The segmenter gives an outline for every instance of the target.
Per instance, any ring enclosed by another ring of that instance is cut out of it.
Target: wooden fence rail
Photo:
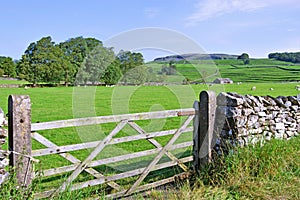
[[[213,114],[215,107],[213,104],[214,94],[211,92],[202,92],[200,96],[204,100],[200,103],[196,101],[193,108],[140,113],[109,116],[104,116],[74,119],[37,123],[31,123],[30,118],[30,100],[28,96],[20,96],[14,95],[9,97],[9,119],[10,125],[9,144],[9,148],[21,152],[21,149],[15,147],[21,144],[26,146],[26,151],[22,151],[26,158],[37,158],[48,155],[57,154],[72,163],[70,165],[54,168],[46,169],[42,171],[43,177],[52,176],[69,172],[70,174],[61,185],[61,187],[38,193],[34,196],[37,198],[51,197],[67,189],[76,190],[91,186],[106,184],[112,188],[117,192],[108,195],[107,197],[120,197],[125,196],[154,187],[171,182],[178,178],[187,176],[193,170],[186,163],[194,161],[194,168],[197,172],[203,165],[211,161],[211,155],[213,127]],[[115,123],[116,125],[104,139],[96,141],[60,146],[37,132],[45,130],[100,124],[106,123]],[[154,148],[101,159],[95,159],[107,146],[123,143],[127,143],[139,140],[147,140]],[[99,171],[97,167],[124,161],[145,157],[150,155],[155,157],[146,167],[142,167],[119,173],[106,175]],[[152,132],[147,132],[135,122],[141,120],[170,118],[183,117],[183,122],[179,128],[175,129]],[[23,185],[30,185],[33,175],[30,159],[25,160],[20,156],[12,159],[11,165],[15,167],[17,173],[18,182]],[[151,183],[145,184],[141,184],[151,171],[177,166],[183,171],[171,177]],[[125,188],[115,181],[133,176],[137,176],[136,180],[130,188]],[[171,151],[187,148],[188,147],[193,147],[193,155],[188,155],[178,158]],[[91,149],[90,153],[85,159],[81,160],[69,153],[75,151],[84,149]],[[114,138],[125,126],[130,127],[138,134]],[[183,133],[193,133],[193,141],[174,143]],[[93,176],[94,179],[81,182],[74,182],[83,171]],[[32,150],[31,148],[31,138],[45,146],[47,148]],[[165,145],[161,145],[155,138],[169,136],[169,140]],[[24,108],[28,110],[25,117],[18,112]],[[164,155],[169,161],[160,162]]]

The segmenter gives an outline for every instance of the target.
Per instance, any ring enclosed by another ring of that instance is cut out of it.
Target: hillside
[[[164,57],[161,57],[154,59],[154,62],[164,62],[175,61],[175,62],[183,60],[190,60],[188,61],[195,60],[211,60],[209,59],[216,60],[234,59],[237,59],[238,55],[220,54],[201,54],[191,53],[191,54],[173,55],[168,56]]]
[[[300,65],[298,64],[270,59],[250,59],[250,64],[244,64],[242,60],[232,59],[224,59],[222,60],[210,60],[212,61],[202,60],[200,62],[193,60],[187,63],[180,61],[175,62],[173,65],[175,65],[177,73],[173,75],[166,76],[168,82],[182,82],[186,79],[192,82],[195,81],[199,81],[212,82],[218,76],[225,78],[231,78],[235,83],[238,82],[300,82]],[[152,71],[159,73],[165,65],[163,62],[156,61],[147,64],[148,67],[152,68]]]

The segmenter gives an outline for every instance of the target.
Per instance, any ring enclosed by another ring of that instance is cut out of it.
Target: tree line
[[[116,56],[112,47],[104,47],[100,40],[93,38],[85,38],[81,37],[71,38],[63,42],[57,44],[48,36],[30,44],[25,51],[20,60],[14,61],[9,57],[0,57],[0,76],[6,75],[10,77],[19,77],[33,84],[42,83],[64,83],[65,85],[72,84],[95,84],[100,82],[106,84],[115,84],[119,82],[127,84],[141,84],[147,81],[155,81],[156,77],[152,72],[148,70],[144,64],[144,59],[141,53],[126,51],[121,50]]]
[[[290,53],[284,52],[286,53],[279,53],[275,52],[277,53],[270,53],[268,56],[269,59],[274,59],[282,61],[290,62],[295,63],[300,63],[300,52]]]

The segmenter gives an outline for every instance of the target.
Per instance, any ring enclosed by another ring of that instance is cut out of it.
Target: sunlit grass
[[[289,141],[277,140],[273,140],[262,147],[258,146],[250,146],[240,149],[236,149],[235,153],[219,158],[215,162],[208,165],[205,169],[201,171],[199,176],[192,177],[191,179],[178,183],[170,189],[165,191],[159,190],[155,190],[150,194],[157,199],[190,199],[194,200],[199,199],[300,199],[300,159],[299,155],[300,151],[300,136]]]
[[[177,193],[169,198],[206,199],[267,199],[291,197],[295,199],[299,198],[296,188],[299,182],[299,173],[296,169],[299,165],[299,138],[287,142],[283,141],[273,142],[273,147],[266,145],[262,150],[250,148],[239,150],[237,154],[226,158],[220,165],[225,167],[220,169],[216,164],[203,173],[193,187],[183,186],[179,188]],[[17,89],[10,89],[0,88],[0,107],[7,113],[7,99],[9,94],[25,94],[30,96],[32,104],[32,122],[44,122],[56,120],[70,119],[74,118],[74,91],[80,93],[78,97],[84,108],[89,100],[92,104],[87,107],[93,109],[82,113],[82,116],[91,116],[87,114],[101,115],[122,114],[193,107],[193,101],[198,100],[199,93],[203,90],[207,90],[211,86],[203,85],[144,86],[119,86],[111,88],[106,87],[84,88],[65,87]],[[109,124],[100,126],[93,126],[88,129],[87,137],[82,138],[76,128],[70,128],[42,131],[40,133],[58,145],[63,145],[81,143],[82,139],[90,141],[99,140],[104,135],[108,134],[115,124]],[[300,92],[294,89],[297,83],[243,83],[239,85],[233,84],[220,87],[218,91],[225,91],[236,92],[240,94],[267,95],[275,96],[284,95],[296,95]],[[155,131],[176,128],[182,123],[182,119],[171,119],[166,121],[160,120],[137,122],[147,131]],[[146,141],[122,144],[115,149],[123,151],[114,151],[106,150],[105,154],[131,152],[139,150],[148,149],[153,146]],[[41,167],[44,169],[71,164],[59,156],[41,158]],[[89,189],[72,193],[64,193],[69,198],[87,198],[91,194],[103,195]],[[76,151],[71,154],[82,160],[87,156],[90,151]],[[116,137],[136,134],[126,129]],[[156,138],[161,144],[165,144],[168,138]],[[88,99],[89,92],[95,92],[95,99]],[[43,148],[43,146],[33,142],[33,149]],[[52,184],[45,184],[41,187],[52,188]],[[192,140],[191,134],[182,139]],[[216,172],[214,177],[209,178],[212,172]],[[86,177],[80,175],[79,180],[84,180]],[[252,86],[256,86],[256,91],[251,90]],[[255,171],[256,176],[248,174]],[[285,152],[277,156],[276,152]],[[258,195],[254,194],[251,190],[256,191]],[[159,197],[159,190],[155,192]],[[291,143],[294,149],[289,148]],[[238,177],[246,177],[239,180]],[[281,189],[282,184],[286,185]],[[263,158],[263,163],[259,158]]]

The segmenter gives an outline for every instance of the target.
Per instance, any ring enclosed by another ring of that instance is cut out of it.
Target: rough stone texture
[[[2,149],[2,145],[6,142],[7,135],[7,131],[8,130],[4,129],[4,125],[7,125],[7,122],[5,118],[5,115],[2,109],[0,107],[0,184],[2,184],[8,177],[8,172],[5,171],[5,167],[9,165],[8,155],[9,155],[8,151]]]
[[[220,93],[217,98],[216,120],[215,126],[216,136],[219,138],[216,145],[216,151],[224,150],[224,147],[228,147],[228,145],[238,146],[242,146],[250,144],[254,144],[260,142],[262,143],[273,138],[278,139],[290,139],[291,137],[298,136],[300,132],[300,94],[296,96],[280,96],[275,98],[270,96],[257,96],[247,95],[243,96],[235,93]]]

